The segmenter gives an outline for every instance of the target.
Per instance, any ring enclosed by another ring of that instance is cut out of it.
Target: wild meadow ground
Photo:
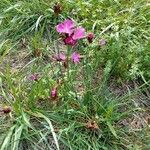
[[[150,0],[63,0],[59,1],[53,0],[1,0],[0,3],[0,150],[104,150],[150,150],[150,39]]]

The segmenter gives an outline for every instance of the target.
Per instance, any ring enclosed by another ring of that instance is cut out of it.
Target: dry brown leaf
[[[87,127],[85,128],[92,129],[99,129],[99,127],[97,123],[95,122],[97,121],[93,121],[91,120],[87,122],[85,126]]]

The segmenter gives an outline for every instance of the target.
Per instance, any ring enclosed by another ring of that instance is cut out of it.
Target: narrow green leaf
[[[112,133],[116,138],[118,138],[115,130],[111,123],[110,123],[108,120],[107,125]]]
[[[7,149],[8,145],[9,147],[11,137],[12,137],[13,132],[16,126],[17,125],[15,125],[11,127],[7,135],[4,140],[0,149],[0,150],[4,150]]]

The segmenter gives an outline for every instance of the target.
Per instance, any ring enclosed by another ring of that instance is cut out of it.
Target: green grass
[[[0,144],[1,150],[43,150],[47,149],[84,150],[119,150],[123,149],[132,150],[148,150],[150,147],[149,143],[150,139],[149,134],[149,123],[148,118],[150,114],[149,110],[150,102],[150,90],[149,92],[150,80],[149,64],[150,58],[150,49],[149,37],[150,33],[149,26],[150,12],[149,14],[150,3],[145,0],[99,0],[88,0],[84,1],[76,0],[64,0],[60,2],[63,8],[62,13],[58,16],[54,15],[53,7],[56,1],[54,0],[20,0],[22,1],[0,0]],[[81,40],[76,49],[82,56],[81,62],[76,65],[69,61],[69,69],[64,69],[64,65],[53,60],[51,56],[62,51],[68,51],[69,56],[73,50],[66,47],[61,43],[55,27],[58,23],[69,17],[73,18],[78,24],[83,26],[87,32],[94,32],[95,36],[93,43],[88,44],[86,39]],[[58,99],[53,101],[50,97],[51,89],[57,85]],[[1,113],[1,111],[5,105],[9,106],[13,109],[10,114]],[[29,80],[29,76],[37,72],[39,76],[38,82]],[[98,43],[101,38],[106,39],[107,43],[104,47],[100,47]],[[58,80],[63,82],[58,84]],[[91,128],[88,126],[92,124]]]

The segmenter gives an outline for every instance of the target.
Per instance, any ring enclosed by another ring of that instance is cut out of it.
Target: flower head
[[[80,61],[80,54],[76,53],[78,52],[73,52],[71,56],[71,58],[74,64],[75,63],[79,63]]]
[[[107,45],[106,44],[106,40],[104,39],[100,39],[99,44],[101,46]]]
[[[81,27],[75,27],[75,24],[72,20],[68,19],[66,20],[62,23],[58,24],[56,27],[57,32],[62,33],[64,33],[64,37],[65,36],[63,40],[66,45],[75,46],[78,40],[84,38],[85,36],[85,29]]]
[[[69,35],[71,35],[73,30],[72,29],[75,25],[73,21],[69,19],[68,19],[63,22],[57,25],[56,28],[57,32],[61,33],[65,33]]]
[[[66,45],[75,46],[77,42],[77,40],[78,40],[82,38],[84,38],[85,33],[85,29],[80,27],[81,28],[74,29],[72,34],[70,36],[66,36],[65,40],[64,38],[64,42]]]
[[[88,42],[91,43],[92,43],[95,36],[94,37],[94,33],[90,32],[92,33],[88,33],[87,38]]]

